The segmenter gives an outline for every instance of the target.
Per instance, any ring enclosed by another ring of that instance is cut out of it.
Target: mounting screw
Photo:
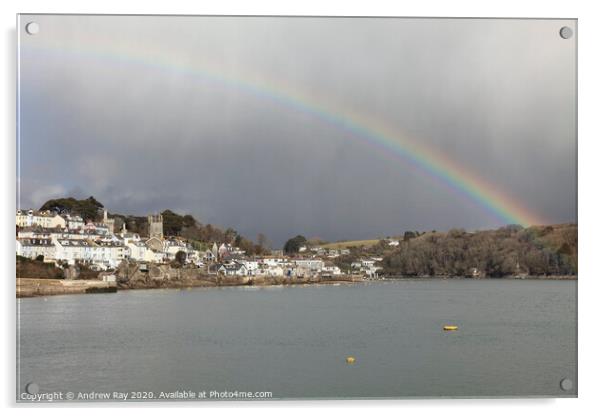
[[[32,395],[34,395],[38,393],[39,391],[39,387],[36,383],[30,382],[25,387],[26,392]]]
[[[565,26],[560,29],[559,33],[562,39],[567,39],[571,38],[573,34],[573,30],[569,27],[567,26]]]
[[[565,378],[560,381],[560,388],[565,391],[569,391],[573,389],[573,383],[571,379]]]
[[[39,29],[40,29],[39,25],[35,22],[30,22],[26,24],[25,29],[28,34],[33,35],[39,33]]]

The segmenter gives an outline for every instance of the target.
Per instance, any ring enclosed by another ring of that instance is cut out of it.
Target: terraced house
[[[36,211],[29,209],[31,210],[17,210],[16,217],[16,225],[19,227],[28,227],[37,226],[47,228],[65,227],[66,225],[65,219],[56,213],[51,211]]]

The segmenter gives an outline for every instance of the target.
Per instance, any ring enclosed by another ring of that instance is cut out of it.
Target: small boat
[[[444,327],[443,325],[443,330],[446,331],[454,331],[458,329],[458,326],[452,325],[445,325]]]

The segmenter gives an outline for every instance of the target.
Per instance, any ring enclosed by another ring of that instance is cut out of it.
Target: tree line
[[[168,209],[161,212],[163,219],[163,232],[166,237],[181,237],[191,241],[199,249],[211,243],[228,243],[236,246],[250,254],[264,254],[269,252],[269,242],[263,233],[258,234],[256,241],[247,238],[232,228],[223,228],[210,224],[203,224],[189,214],[181,215]],[[102,217],[102,212],[104,205],[91,196],[89,198],[78,200],[72,197],[55,199],[50,200],[43,204],[40,210],[49,210],[61,213],[68,213],[81,216],[85,221],[100,221]],[[118,232],[125,224],[128,231],[139,234],[143,237],[149,237],[148,220],[146,216],[127,215],[114,213],[109,213],[109,217],[115,219],[115,231]]]
[[[404,239],[396,249],[385,255],[382,262],[383,274],[393,276],[469,276],[474,275],[496,277],[516,275],[577,275],[577,226],[573,224],[566,225],[524,228],[519,226],[506,226],[497,230],[469,233],[461,229],[453,229],[446,233],[426,233],[417,237]]]

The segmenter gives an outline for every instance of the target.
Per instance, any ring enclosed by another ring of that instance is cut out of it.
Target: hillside
[[[453,229],[448,232],[406,232],[399,240],[399,246],[390,246],[387,240],[354,240],[321,245],[322,247],[335,249],[350,248],[350,254],[337,257],[333,261],[343,270],[350,270],[352,263],[360,259],[373,257],[382,258],[380,274],[393,277],[448,276],[484,276],[495,277],[523,275],[577,275],[578,249],[577,245],[578,229],[576,224],[560,224],[547,226],[535,226],[527,228],[512,225],[493,230],[467,232],[461,229]]]
[[[261,244],[257,244],[240,234],[235,230],[231,228],[222,229],[221,227],[210,224],[203,224],[189,214],[181,215],[167,209],[161,212],[163,219],[163,229],[165,237],[181,237],[190,241],[198,248],[205,248],[214,242],[234,244],[248,253],[255,253],[260,254],[268,249]],[[48,200],[41,206],[40,210],[49,210],[64,214],[80,215],[86,221],[101,221],[104,205],[92,196],[88,198],[79,200],[71,197]],[[146,216],[124,214],[109,212],[107,217],[115,219],[115,231],[119,232],[124,223],[128,231],[137,233],[144,237],[148,237],[148,221]]]
[[[380,240],[376,239],[370,239],[368,240],[350,240],[324,244],[319,246],[325,249],[339,249],[337,250],[348,248],[366,247],[370,247],[378,244]]]
[[[385,274],[403,276],[456,276],[473,275],[497,277],[513,275],[577,275],[577,240],[578,232],[576,224],[561,224],[550,226],[536,226],[525,228],[518,226],[509,226],[494,230],[471,232],[455,229],[445,233],[426,233],[401,243],[399,247],[384,255],[382,264]]]

